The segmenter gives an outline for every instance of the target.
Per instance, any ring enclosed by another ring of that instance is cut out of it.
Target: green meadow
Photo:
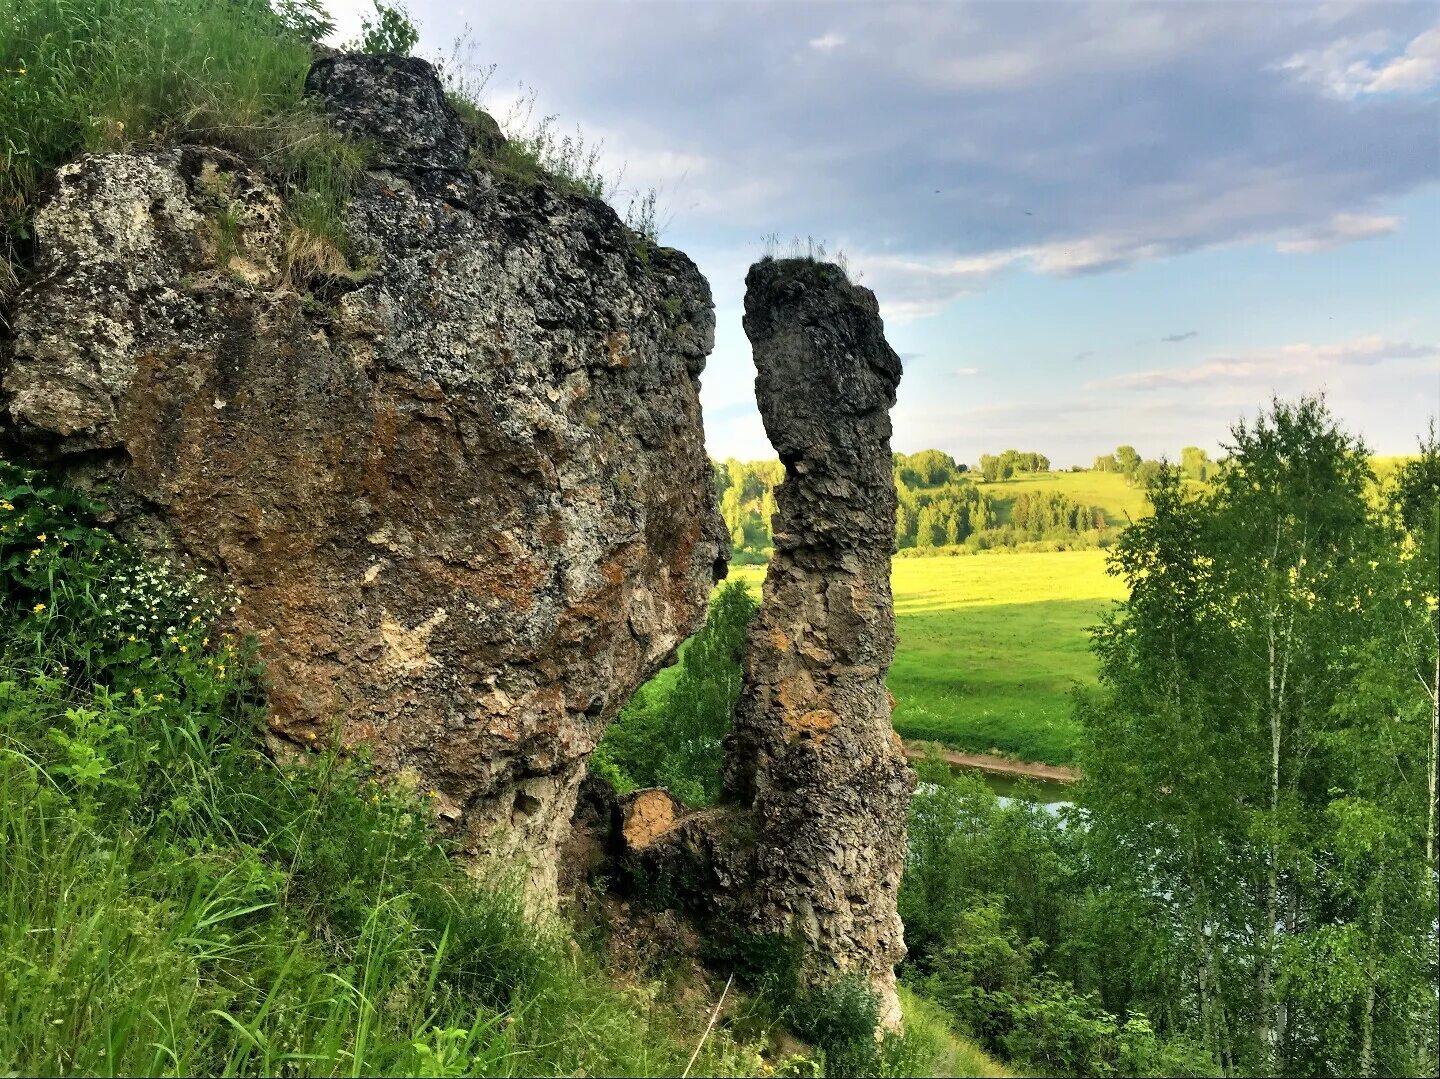
[[[1144,490],[1119,473],[1086,470],[1081,472],[1043,472],[1017,475],[1009,479],[992,482],[977,482],[978,490],[998,503],[999,523],[1009,523],[1011,511],[1018,496],[1023,493],[1057,492],[1082,505],[1100,507],[1111,525],[1121,525],[1145,515],[1148,511]]]
[[[897,701],[893,722],[902,737],[937,741],[960,750],[995,753],[1053,764],[1069,764],[1073,760],[1076,735],[1069,696],[1075,684],[1094,684],[1095,670],[1087,631],[1111,603],[1124,597],[1124,584],[1105,572],[1106,551],[1091,550],[1030,553],[988,552],[972,556],[896,559],[891,570],[899,641],[888,684]],[[734,567],[730,573],[759,589],[765,567]]]

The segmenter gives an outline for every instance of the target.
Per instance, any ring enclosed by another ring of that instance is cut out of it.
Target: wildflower
[[[435,789],[428,790],[428,796],[432,799],[438,798],[438,793]]]
[[[153,698],[156,701],[164,701],[166,696],[162,693],[156,693]]]
[[[183,644],[179,645],[179,651],[183,654],[188,652],[188,646]]]
[[[37,603],[32,609],[33,612],[38,614],[42,612],[46,609],[46,605],[43,603]]]
[[[42,532],[37,537],[37,542],[44,543],[48,538],[47,534]]]

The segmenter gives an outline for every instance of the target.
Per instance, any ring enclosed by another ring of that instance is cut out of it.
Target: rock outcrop
[[[805,977],[814,981],[860,972],[882,996],[887,1023],[899,1020],[893,969],[905,951],[895,902],[905,859],[907,808],[915,781],[891,724],[891,701],[884,683],[895,645],[890,573],[895,509],[889,415],[901,373],[900,361],[885,339],[874,293],[849,283],[839,268],[803,259],[758,262],[748,273],[744,324],[757,364],[757,397],[765,428],[785,468],[761,610],[751,627],[743,688],[727,750],[726,799],[749,810],[755,838],[744,890],[750,929],[800,937]]]
[[[259,169],[219,151],[191,147],[86,157],[61,169],[36,223],[34,278],[11,312],[13,336],[3,349],[3,423],[9,448],[87,488],[103,487],[121,530],[229,583],[238,597],[237,627],[257,636],[271,683],[271,728],[278,745],[369,744],[380,767],[420,785],[470,851],[513,863],[541,897],[553,890],[556,848],[569,823],[585,761],[609,719],[699,624],[729,546],[713,497],[696,392],[714,333],[709,287],[687,257],[643,243],[602,203],[540,185],[518,186],[467,168],[472,133],[451,111],[432,69],[416,59],[329,57],[319,62],[309,84],[344,131],[373,144],[377,161],[346,210],[352,272],[297,279],[293,231],[275,183]]]

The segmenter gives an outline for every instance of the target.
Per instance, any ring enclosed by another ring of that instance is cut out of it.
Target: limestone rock
[[[256,635],[273,685],[270,722],[277,744],[369,743],[381,768],[413,772],[468,851],[513,863],[543,898],[553,890],[556,846],[567,827],[586,758],[616,711],[698,626],[729,546],[714,500],[696,393],[713,339],[713,309],[706,281],[681,253],[646,249],[602,202],[466,172],[466,207],[428,193],[416,170],[462,168],[468,139],[423,61],[331,56],[310,77],[343,128],[381,143],[391,170],[371,174],[347,210],[357,271],[300,287],[287,269],[288,228],[276,188],[262,173],[219,151],[187,148],[86,157],[61,169],[36,223],[36,275],[11,312],[13,339],[0,344],[7,449],[88,488],[103,484],[121,530],[229,583],[239,596],[238,628]]]
[[[370,142],[377,149],[380,162],[390,168],[466,170],[472,145],[472,136],[447,99],[431,65],[420,58],[391,55],[373,55],[338,52],[316,59],[305,81],[306,94],[320,98],[333,126],[346,136]]]
[[[626,848],[632,851],[639,851],[653,844],[674,828],[684,812],[684,807],[663,788],[646,788],[632,792],[622,800],[622,824],[621,833]]]
[[[776,494],[775,551],[766,577],[762,607],[751,627],[742,692],[727,749],[727,798],[750,809],[756,838],[745,902],[753,930],[800,935],[805,977],[819,982],[849,971],[865,976],[883,998],[888,1023],[899,1019],[893,968],[905,951],[895,902],[905,859],[907,810],[915,779],[892,728],[885,678],[896,645],[889,574],[895,509],[889,415],[902,367],[885,339],[874,294],[849,283],[839,268],[802,259],[758,262],[748,273],[744,327],[753,345],[761,418],[786,470]]]

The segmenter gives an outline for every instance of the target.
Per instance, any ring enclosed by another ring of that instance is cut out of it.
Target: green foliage
[[[606,732],[590,761],[590,768],[622,793],[639,787],[662,786],[692,808],[712,804],[719,798],[723,765],[723,740],[728,731],[740,690],[747,628],[759,606],[742,583],[730,582],[715,592],[704,627],[682,647],[677,667],[665,670],[640,690]]]
[[[96,504],[27,470],[3,463],[0,480],[0,804],[0,1072],[28,1074],[678,1074],[707,1017],[617,990],[594,961],[574,952],[561,927],[532,921],[515,891],[502,883],[481,885],[453,863],[434,834],[424,796],[381,784],[361,758],[325,753],[306,766],[280,767],[260,751],[264,685],[244,646],[215,627],[225,599],[99,529]],[[723,1032],[711,1033],[698,1068],[749,1075],[758,1064]]]
[[[364,151],[340,138],[301,96],[310,61],[309,37],[321,29],[316,10],[304,2],[281,5],[278,12],[261,0],[0,0],[0,129],[6,133],[0,152],[0,260],[7,268],[0,276],[16,277],[30,242],[30,220],[41,184],[51,170],[85,152],[109,152],[158,141],[203,143],[229,149],[263,165],[281,183],[294,227],[343,250],[342,210],[364,164]]]
[[[921,763],[922,786],[911,806],[910,853],[899,899],[909,947],[908,967],[923,991],[980,1044],[1044,1075],[1211,1075],[1208,1058],[1183,1036],[1157,1034],[1143,1013],[1120,1018],[1104,1006],[1098,988],[1079,988],[1087,969],[1068,952],[1078,943],[1110,929],[1085,888],[1086,840],[1079,816],[1058,817],[1022,798],[1003,805],[979,778],[953,774],[936,758]]]
[[[1047,472],[1050,468],[1050,461],[1045,455],[1034,452],[1025,452],[1009,449],[998,455],[982,455],[980,459],[980,471],[985,482],[994,482],[1006,480],[1017,474]]]
[[[313,45],[321,42],[335,30],[335,25],[322,0],[273,0],[271,5],[284,28],[301,40]]]
[[[379,0],[372,0],[375,17],[363,16],[361,20],[361,36],[355,47],[358,51],[374,55],[391,55],[407,56],[418,42],[419,33],[403,4],[389,4]]]
[[[967,467],[939,450],[924,450],[912,455],[893,454],[897,500],[895,540],[897,550],[908,555],[966,554],[995,548],[1055,551],[1106,546],[1114,537],[1117,518],[1104,506],[1083,504],[1042,471],[1050,463],[1042,454],[1010,452],[981,461],[1005,461],[1006,475],[1019,474],[1025,480],[1008,482],[1002,490],[982,490],[973,483]],[[774,492],[785,477],[779,461],[743,462],[731,459],[713,463],[722,515],[731,534],[733,560],[738,566],[766,563],[772,550],[771,521],[776,508]],[[1053,481],[1048,487],[1010,491],[1009,486],[1038,478]]]
[[[941,1048],[935,1037],[885,1031],[877,1034],[880,1018],[880,998],[861,976],[843,975],[816,983],[804,977],[801,964],[803,951],[798,940],[771,934],[757,934],[716,926],[705,941],[707,960],[714,966],[731,969],[755,993],[754,1008],[761,1014],[768,1013],[770,1025],[783,1024],[819,1052],[819,1074],[834,1076],[931,1076]]]
[[[1134,892],[1153,898],[1155,924],[1166,926],[1173,966],[1158,987],[1227,1070],[1288,1074],[1434,1071],[1436,950],[1433,876],[1427,858],[1427,774],[1432,774],[1435,634],[1426,598],[1435,584],[1409,572],[1417,547],[1399,524],[1405,515],[1377,504],[1365,447],[1338,427],[1319,399],[1301,399],[1234,428],[1226,466],[1207,491],[1184,486],[1175,470],[1164,470],[1150,490],[1155,513],[1127,530],[1115,548],[1114,569],[1130,586],[1131,597],[1095,636],[1105,693],[1084,703],[1086,796],[1098,864]]]

